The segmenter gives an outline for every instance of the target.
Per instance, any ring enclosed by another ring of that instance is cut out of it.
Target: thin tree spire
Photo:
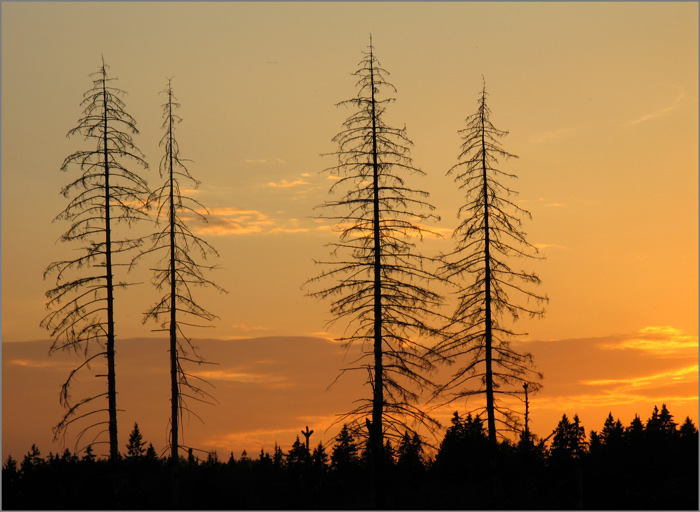
[[[464,140],[458,163],[448,171],[465,193],[466,203],[459,209],[458,216],[461,222],[454,232],[455,249],[445,256],[446,265],[442,268],[443,275],[458,286],[458,303],[448,327],[450,334],[439,346],[439,351],[446,357],[460,361],[459,368],[441,391],[449,393],[447,401],[483,393],[486,407],[477,407],[473,412],[486,412],[489,441],[493,447],[497,442],[498,422],[510,430],[517,430],[518,420],[513,410],[499,404],[498,396],[522,395],[522,383],[528,383],[530,391],[536,391],[541,375],[534,370],[532,355],[517,353],[508,340],[518,334],[503,325],[503,317],[506,313],[514,322],[522,313],[538,318],[544,314],[544,309],[522,305],[532,300],[537,306],[548,301],[547,297],[528,290],[524,285],[541,283],[534,273],[510,269],[511,257],[536,257],[537,249],[525,239],[520,216],[531,216],[508,198],[516,192],[503,185],[504,178],[516,178],[497,167],[500,159],[518,158],[502,149],[499,141],[507,132],[499,130],[491,123],[484,77],[477,112],[467,118],[467,128],[460,131]]]

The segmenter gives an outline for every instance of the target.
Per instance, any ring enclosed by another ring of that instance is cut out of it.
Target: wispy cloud
[[[6,363],[10,365],[23,367],[30,368],[47,368],[62,369],[70,367],[75,366],[75,363],[63,362],[52,360],[41,361],[25,359],[18,359],[16,360],[11,360]]]
[[[195,216],[182,218],[193,227],[193,231],[199,235],[223,236],[238,235],[287,233],[297,233],[310,232],[311,228],[301,226],[299,219],[294,218],[286,219],[273,218],[268,215],[256,210],[246,210],[232,207],[210,209],[205,221]]]
[[[302,179],[297,179],[293,181],[289,181],[285,179],[280,180],[282,181],[276,183],[272,182],[267,183],[267,187],[280,188],[288,188],[300,186],[305,185],[309,185],[309,182]]]
[[[581,411],[585,409],[592,410],[596,408],[603,408],[609,410],[618,410],[623,405],[636,405],[640,414],[650,411],[654,403],[681,404],[697,402],[698,398],[697,393],[693,396],[682,396],[670,394],[657,396],[652,400],[643,394],[607,393],[586,393],[556,396],[547,396],[539,395],[532,405],[533,411],[551,411],[560,413],[564,411]]]
[[[609,343],[601,345],[603,348],[611,350],[636,350],[651,353],[655,355],[674,355],[680,352],[686,353],[698,351],[698,337],[685,334],[682,330],[669,326],[650,326],[641,330],[635,335],[623,339],[615,343]]]
[[[235,329],[247,332],[256,331],[263,331],[271,329],[269,328],[271,327],[263,326],[250,326],[246,324],[233,324],[230,326]]]
[[[265,230],[273,229],[275,223],[266,215],[260,212],[253,210],[245,210],[233,207],[217,208],[210,210],[206,223],[196,217],[188,218],[184,220],[195,225],[195,232],[199,234],[219,236],[232,235],[239,235],[255,233],[259,233]]]
[[[207,370],[203,371],[192,372],[193,375],[207,380],[236,382],[250,384],[273,385],[277,387],[281,383],[285,382],[289,379],[282,375],[277,375],[257,373],[240,372],[231,370]]]
[[[541,197],[537,200],[540,206],[548,207],[553,208],[560,208],[565,206],[565,204],[557,201],[554,201],[544,198]]]
[[[618,391],[627,391],[651,387],[655,387],[680,383],[697,382],[698,368],[698,364],[685,367],[657,373],[648,375],[642,375],[630,378],[589,380],[583,380],[582,384],[590,386],[614,386],[618,387]]]
[[[632,126],[652,120],[664,117],[669,115],[678,107],[685,96],[685,94],[682,90],[673,103],[669,106],[662,108],[650,113],[644,115],[627,123],[627,126]]]

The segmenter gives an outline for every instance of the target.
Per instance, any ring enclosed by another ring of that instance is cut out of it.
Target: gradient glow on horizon
[[[45,291],[54,284],[41,278],[46,265],[71,254],[74,248],[55,242],[68,226],[51,220],[67,205],[59,192],[72,176],[58,171],[64,158],[85,145],[79,137],[65,138],[81,114],[80,102],[103,55],[141,132],[134,140],[152,166],[145,176],[152,186],[159,181],[162,94],[169,76],[181,105],[177,139],[193,175],[203,184],[191,193],[211,211],[210,222],[195,228],[221,253],[213,279],[231,293],[201,292],[201,302],[220,317],[212,329],[192,330],[193,338],[235,339],[296,337],[330,339],[341,334],[341,325],[328,329],[329,304],[306,297],[299,286],[322,270],[312,262],[326,258],[335,234],[328,223],[316,219],[314,207],[327,199],[331,180],[319,171],[334,164],[332,140],[350,111],[333,105],[356,94],[354,72],[372,33],[377,56],[398,90],[386,120],[408,129],[415,164],[428,174],[410,184],[428,191],[442,221],[430,227],[446,237],[426,240],[422,249],[427,254],[448,250],[462,196],[445,171],[457,162],[464,119],[474,112],[484,76],[495,126],[509,132],[502,146],[520,157],[503,165],[519,177],[508,185],[519,192],[517,203],[534,215],[523,227],[546,260],[521,262],[524,269],[537,272],[550,299],[544,320],[522,319],[514,328],[528,334],[523,342],[545,375],[544,389],[532,406],[534,431],[545,438],[562,415],[578,413],[587,429],[599,429],[609,410],[626,424],[637,411],[644,421],[663,400],[679,422],[687,415],[698,420],[698,4],[690,2],[592,2],[556,3],[396,2],[262,3],[3,2],[2,7],[2,263],[3,455],[21,456],[36,441],[44,453],[57,449],[28,436],[49,431],[58,419],[57,387],[54,410],[33,411],[15,386],[34,386],[44,394],[68,371],[67,360],[39,355],[8,360],[5,349],[9,343],[48,339],[39,324],[45,313]],[[260,447],[240,443],[260,443],[304,428],[299,417],[272,419],[273,396],[260,392],[255,411],[238,409],[235,394],[222,399],[230,405],[206,410],[207,429],[193,428],[193,443],[255,454]],[[143,283],[117,295],[118,339],[153,337],[155,325],[141,325],[142,313],[156,298],[145,266],[123,279]],[[147,414],[122,387],[119,399],[131,404],[120,423],[120,445],[124,445],[134,420],[146,425],[145,438],[162,447],[168,418]],[[345,385],[336,399],[323,390],[323,408],[310,402],[302,417],[324,426],[345,400],[366,396],[366,388]],[[275,386],[292,373],[246,372],[222,366],[207,375],[211,380]],[[343,356],[328,348],[328,374],[335,377]],[[291,351],[289,368],[298,368],[304,354]],[[241,414],[250,415],[251,421],[226,429]]]

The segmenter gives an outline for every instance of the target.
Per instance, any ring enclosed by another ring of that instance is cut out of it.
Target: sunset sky
[[[546,259],[522,262],[523,268],[537,273],[550,300],[544,320],[521,320],[514,329],[527,333],[519,347],[533,354],[538,369],[544,373],[543,390],[532,398],[533,431],[547,437],[562,414],[578,414],[587,430],[600,429],[609,410],[627,425],[637,411],[644,420],[664,402],[680,423],[687,414],[698,423],[698,7],[696,2],[568,2],[564,3],[388,2],[210,2],[2,2],[2,454],[21,457],[35,441],[44,454],[64,448],[51,440],[51,427],[61,418],[57,388],[78,359],[63,354],[48,358],[49,334],[38,326],[46,313],[44,294],[55,282],[41,278],[48,263],[73,255],[76,248],[56,241],[68,226],[52,219],[68,204],[59,190],[76,175],[59,172],[65,156],[88,146],[78,137],[64,137],[81,115],[80,103],[103,56],[141,132],[134,140],[152,168],[144,174],[152,188],[159,184],[162,91],[171,77],[183,120],[176,133],[183,157],[193,160],[188,169],[203,185],[192,194],[211,210],[210,224],[192,226],[221,253],[213,279],[230,293],[200,292],[201,303],[220,317],[210,329],[192,329],[205,357],[220,364],[200,370],[213,384],[218,405],[196,409],[206,425],[194,421],[184,429],[188,443],[225,454],[271,450],[275,441],[287,448],[305,425],[316,430],[311,442],[330,441],[338,429],[323,430],[356,399],[369,393],[362,383],[347,377],[327,389],[350,357],[331,339],[342,334],[342,326],[328,328],[329,303],[306,297],[301,285],[321,271],[313,259],[326,259],[334,234],[313,208],[327,199],[331,180],[319,171],[334,164],[332,139],[351,111],[333,105],[356,94],[354,72],[372,35],[377,56],[398,91],[386,120],[408,130],[414,163],[427,174],[410,183],[428,192],[442,220],[432,227],[447,236],[426,241],[420,249],[427,255],[449,250],[462,196],[446,172],[457,160],[464,119],[475,111],[484,76],[495,126],[509,132],[502,145],[520,159],[507,161],[506,170],[517,175],[518,204],[534,215],[523,228]],[[117,367],[120,443],[122,450],[135,420],[159,451],[165,446],[168,391],[166,341],[140,320],[156,297],[146,265],[121,279],[142,283],[116,295]],[[448,422],[451,411],[471,406],[460,402],[435,413]]]

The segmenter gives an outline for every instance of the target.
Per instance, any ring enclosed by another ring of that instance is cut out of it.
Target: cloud
[[[547,207],[558,208],[563,207],[566,205],[564,203],[556,202],[557,201],[551,202],[553,201],[547,202],[546,198],[538,198],[538,202],[539,202],[541,206]]]
[[[685,94],[682,90],[675,100],[670,106],[659,109],[651,113],[642,116],[638,118],[627,123],[627,126],[632,126],[646,122],[652,120],[664,117],[669,115],[679,106],[685,95]]]
[[[246,324],[233,324],[230,326],[235,329],[247,332],[254,331],[263,331],[271,329],[269,328],[271,327],[263,326],[250,326]]]
[[[580,413],[585,410],[599,409],[604,417],[606,411],[613,411],[615,416],[620,416],[620,406],[633,406],[640,415],[650,412],[654,404],[659,405],[663,403],[677,405],[691,405],[698,400],[697,394],[693,396],[668,394],[657,396],[652,400],[647,396],[640,394],[606,393],[584,393],[562,396],[545,396],[535,395],[531,404],[532,411],[551,411],[560,415],[565,411],[576,411]],[[630,421],[633,417],[628,417],[625,421]]]
[[[276,375],[257,373],[240,372],[229,370],[206,370],[202,371],[192,372],[192,375],[206,380],[235,382],[239,383],[252,384],[271,385],[277,388],[280,383],[287,382],[288,379],[282,375]]]
[[[685,334],[682,330],[674,328],[670,326],[651,326],[642,329],[634,335],[625,338],[615,343],[606,344],[602,345],[603,348],[611,350],[636,350],[649,353],[660,356],[675,355],[679,353],[696,353],[698,349],[698,337]]]
[[[213,208],[206,217],[207,221],[195,216],[182,216],[183,220],[191,226],[196,235],[224,236],[277,233],[301,233],[311,231],[311,229],[299,225],[299,220],[294,218],[288,219],[276,219],[256,210],[246,210],[233,207]]]
[[[283,178],[279,183],[271,182],[267,183],[267,187],[282,188],[288,188],[295,187],[303,185],[309,185],[309,182],[301,179],[298,179],[290,182]]]
[[[25,359],[8,360],[5,364],[22,367],[31,368],[63,369],[76,366],[80,363],[60,362],[53,360],[38,361]],[[97,361],[95,365],[100,364]]]
[[[220,236],[229,235],[237,235],[254,233],[258,233],[273,226],[274,222],[266,215],[260,212],[253,210],[245,210],[233,207],[211,209],[206,217],[206,222],[198,217],[192,216],[191,217],[183,216],[183,221],[193,226],[196,234]]]
[[[661,386],[679,383],[693,382],[697,382],[698,364],[671,370],[649,375],[643,375],[631,378],[591,380],[585,380],[581,383],[588,386],[619,386],[618,391],[627,391],[637,389],[647,388],[651,386]]]

